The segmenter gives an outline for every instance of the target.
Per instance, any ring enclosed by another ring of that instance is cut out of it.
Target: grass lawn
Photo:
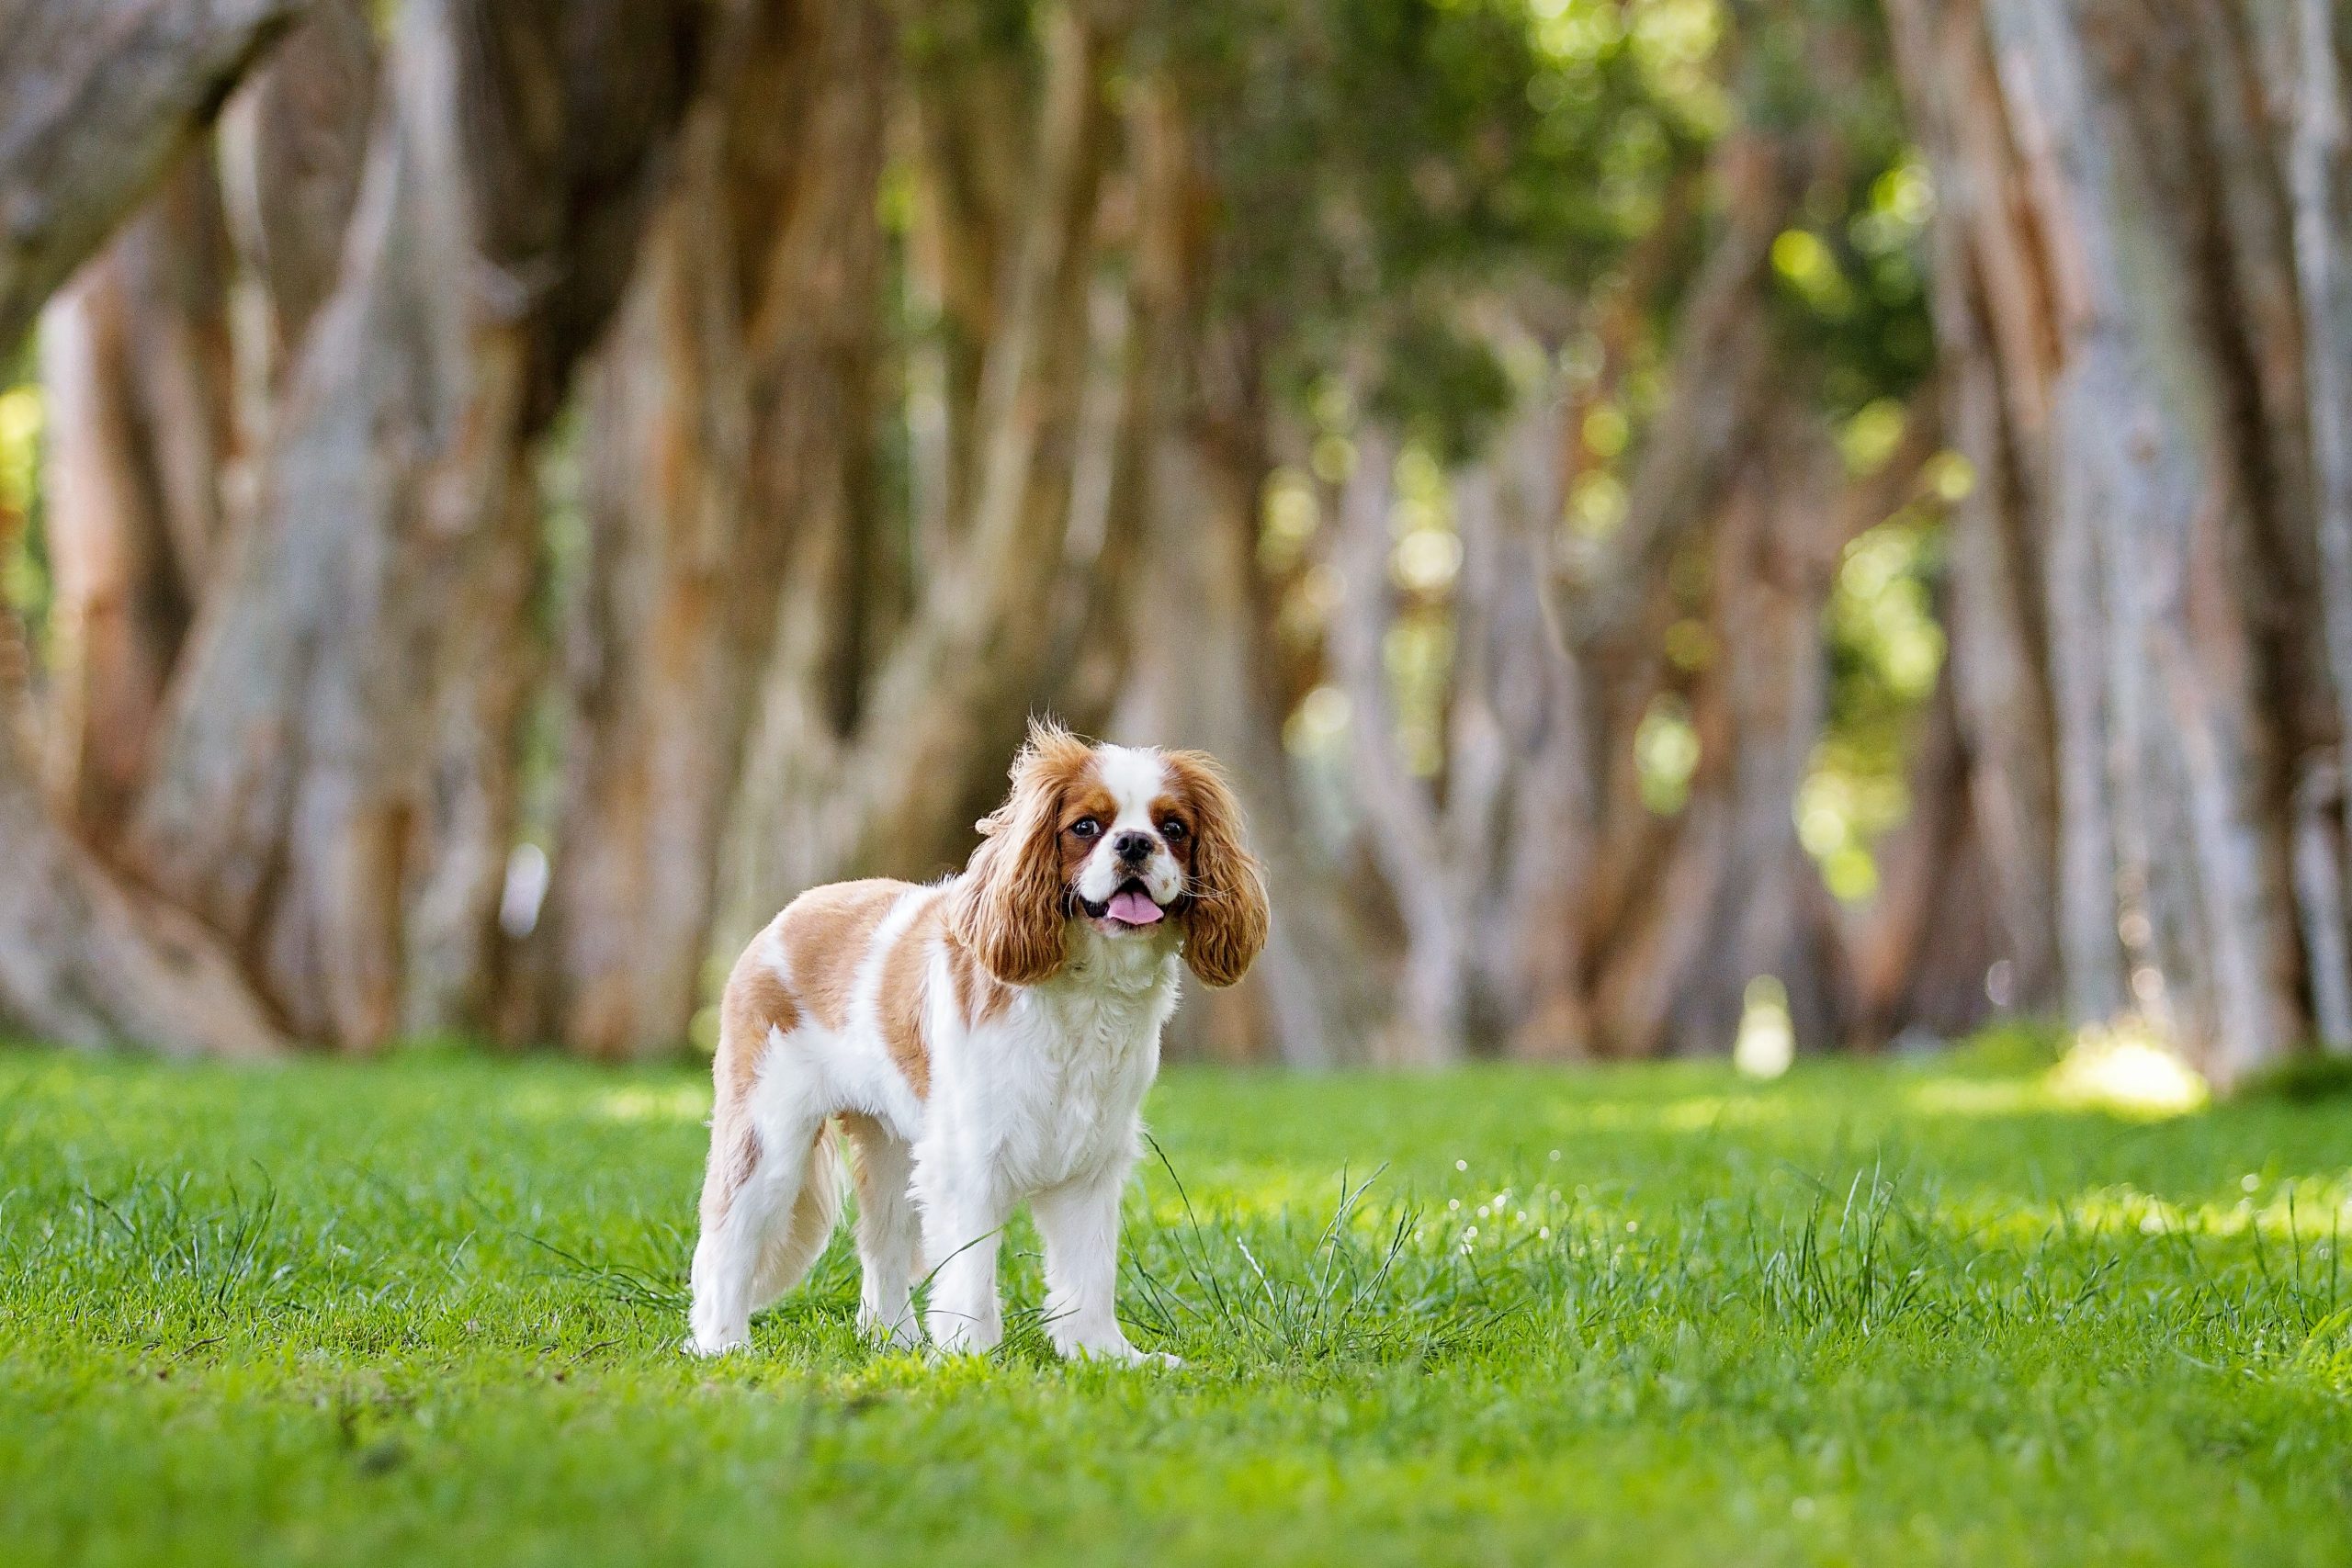
[[[1920,1066],[1808,1066],[1766,1088],[1708,1066],[1300,1079],[1194,1069],[1171,1073],[1148,1107],[1164,1156],[1133,1192],[1123,1297],[1134,1337],[1192,1363],[1176,1373],[1057,1366],[1043,1348],[1034,1235],[1016,1228],[1008,1299],[1027,1313],[997,1357],[940,1363],[868,1349],[852,1331],[856,1276],[843,1237],[808,1288],[758,1320],[755,1353],[706,1365],[676,1353],[708,1087],[697,1073],[431,1056],[243,1072],[0,1052],[0,1562],[2352,1562],[2352,1277],[2339,1282],[2336,1229],[2352,1203],[2352,1101],[2247,1104],[2147,1122],[2066,1102],[2035,1071],[1978,1056]]]

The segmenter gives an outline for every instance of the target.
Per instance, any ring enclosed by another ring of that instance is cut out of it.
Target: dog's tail
[[[807,1168],[788,1223],[769,1232],[753,1278],[752,1310],[756,1311],[803,1281],[828,1246],[842,1212],[845,1181],[840,1142],[831,1120],[821,1125],[806,1155]]]

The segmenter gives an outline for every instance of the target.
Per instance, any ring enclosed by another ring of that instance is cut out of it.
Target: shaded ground
[[[1016,1234],[1012,1300],[1031,1311],[998,1358],[944,1364],[868,1351],[851,1332],[856,1278],[843,1241],[807,1290],[757,1322],[755,1354],[708,1366],[675,1353],[707,1088],[694,1073],[430,1056],[244,1072],[23,1054],[0,1054],[0,1540],[11,1562],[2352,1562],[2352,1280],[2338,1280],[2337,1230],[2352,1200],[2352,1103],[2237,1106],[2154,1123],[2062,1102],[2033,1070],[1994,1063],[1812,1066],[1762,1089],[1710,1067],[1301,1079],[1193,1071],[1171,1074],[1150,1106],[1165,1157],[1133,1196],[1125,1302],[1136,1338],[1191,1360],[1179,1374],[1060,1368],[1043,1353],[1034,1238]]]

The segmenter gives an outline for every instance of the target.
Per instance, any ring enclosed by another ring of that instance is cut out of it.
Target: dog
[[[1013,1207],[1026,1201],[1046,1247],[1046,1331],[1059,1355],[1148,1361],[1121,1331],[1114,1302],[1121,1196],[1139,1150],[1141,1103],[1158,1071],[1160,1032],[1176,1002],[1182,966],[1214,987],[1238,983],[1265,943],[1270,917],[1264,884],[1229,783],[1205,753],[1087,743],[1051,723],[1038,723],[1012,765],[1010,798],[976,826],[982,837],[963,872],[929,886],[876,879],[820,886],[797,897],[741,955],[722,997],[712,1135],[693,1262],[690,1350],[715,1355],[747,1346],[751,1314],[801,1280],[826,1247],[839,1217],[843,1183],[836,1136],[853,1148],[863,1329],[892,1346],[919,1342],[911,1298],[918,1280],[931,1281],[919,1328],[944,1351],[987,1352],[1001,1341],[997,1238]]]

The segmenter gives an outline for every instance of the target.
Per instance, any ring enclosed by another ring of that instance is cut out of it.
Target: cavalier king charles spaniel
[[[915,1341],[910,1292],[931,1279],[921,1326],[944,1349],[985,1352],[1001,1341],[997,1242],[1012,1208],[1026,1200],[1046,1248],[1046,1329],[1060,1354],[1148,1360],[1122,1334],[1114,1301],[1121,1194],[1139,1149],[1139,1106],[1158,1070],[1159,1035],[1177,998],[1180,962],[1213,987],[1237,983],[1264,944],[1270,917],[1260,867],[1243,844],[1237,801],[1216,765],[1203,753],[1089,744],[1051,725],[1036,725],[1012,767],[1010,799],[978,825],[982,839],[962,874],[930,886],[875,879],[819,887],[797,897],[748,946],[723,994],[711,1144],[693,1265],[690,1349],[710,1355],[746,1346],[751,1314],[802,1280],[831,1236],[842,1198],[835,1129],[854,1149],[864,1328],[896,1345]]]

